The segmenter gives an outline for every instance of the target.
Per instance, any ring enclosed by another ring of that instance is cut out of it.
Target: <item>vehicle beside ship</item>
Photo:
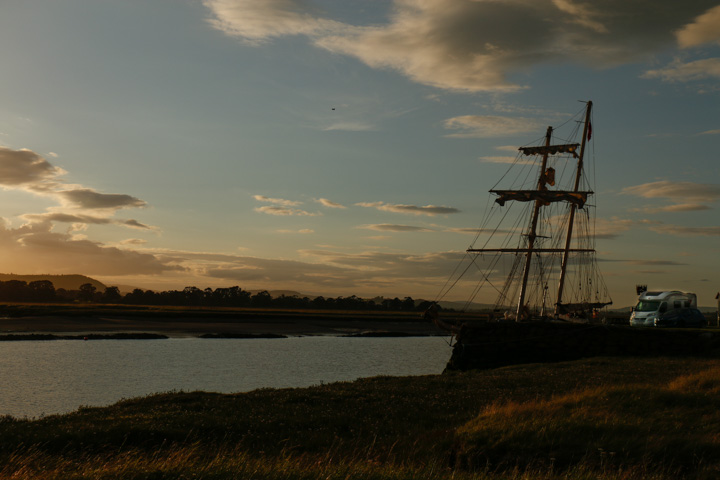
[[[697,294],[675,290],[669,291],[649,291],[641,285],[638,289],[639,296],[638,302],[632,310],[630,318],[630,325],[650,327],[655,326],[690,326],[699,323],[699,317],[692,310],[697,311],[704,320],[704,316],[697,310]]]
[[[659,327],[692,327],[699,328],[707,326],[708,324],[706,317],[701,311],[696,308],[683,308],[679,309],[673,309],[655,319],[654,326]]]

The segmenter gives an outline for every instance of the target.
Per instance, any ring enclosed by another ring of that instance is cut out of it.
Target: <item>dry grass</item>
[[[172,478],[337,479],[598,479],[615,480],[695,478],[720,477],[720,413],[716,413],[720,390],[720,360],[674,359],[590,359],[556,364],[528,365],[450,375],[394,378],[382,377],[301,389],[261,390],[244,394],[224,395],[198,392],[166,394],[124,401],[106,408],[85,408],[75,413],[36,420],[0,419],[0,479],[168,479]]]

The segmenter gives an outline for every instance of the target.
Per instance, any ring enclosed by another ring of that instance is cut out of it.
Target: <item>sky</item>
[[[563,122],[592,100],[599,260],[616,308],[635,304],[635,284],[696,292],[701,305],[714,305],[720,279],[720,0],[599,0],[363,0],[2,0],[0,7],[0,209],[0,272],[22,274],[86,274],[106,283],[159,290],[237,286],[244,289],[293,290],[307,295],[434,298],[471,242],[489,198],[487,193],[506,169],[513,149],[543,135],[547,126]]]

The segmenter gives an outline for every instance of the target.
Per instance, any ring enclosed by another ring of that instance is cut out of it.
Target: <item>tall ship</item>
[[[597,263],[595,244],[594,157],[592,119],[592,102],[584,102],[584,107],[559,127],[548,127],[544,135],[531,144],[519,147],[517,155],[505,173],[490,191],[490,201],[479,229],[463,260],[438,296],[437,302],[446,297],[452,289],[462,287],[470,292],[467,307],[488,298],[483,292],[491,291],[496,299],[492,307],[491,320],[529,321],[538,320],[597,321],[604,307],[613,304]],[[434,310],[427,315],[446,330],[458,325],[441,320]]]

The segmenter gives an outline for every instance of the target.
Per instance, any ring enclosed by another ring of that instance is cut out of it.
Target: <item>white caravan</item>
[[[630,319],[630,326],[654,326],[655,320],[663,314],[673,309],[688,308],[697,308],[697,299],[696,294],[678,291],[645,291],[640,294],[637,305],[633,309]]]

